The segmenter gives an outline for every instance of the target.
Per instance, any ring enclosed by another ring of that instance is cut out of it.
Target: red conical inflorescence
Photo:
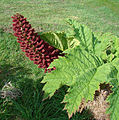
[[[31,26],[24,16],[21,15],[17,13],[16,15],[12,16],[14,24],[13,22],[13,28],[14,34],[17,38],[17,42],[20,44],[20,48],[21,48],[24,53],[25,51],[26,56],[29,57],[30,60],[34,61],[34,64],[37,64],[39,68],[45,68],[45,72],[49,72],[56,69],[54,66],[52,69],[47,69],[52,61],[55,59],[58,59],[58,56],[64,56],[64,55],[61,50],[57,49],[50,45],[45,41],[40,38],[40,34],[39,36]]]

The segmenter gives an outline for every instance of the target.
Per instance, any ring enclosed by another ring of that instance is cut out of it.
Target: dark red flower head
[[[37,64],[39,68],[45,68],[45,72],[49,72],[56,69],[55,67],[51,69],[47,69],[52,61],[55,59],[58,59],[58,56],[65,56],[63,55],[61,50],[57,49],[50,45],[45,41],[40,38],[40,34],[39,36],[31,26],[24,16],[21,15],[17,13],[17,14],[11,17],[12,19],[13,17],[13,28],[14,34],[17,38],[17,42],[20,44],[20,48],[21,48],[24,53],[25,51],[26,56],[29,57],[30,60],[34,61],[34,64]]]

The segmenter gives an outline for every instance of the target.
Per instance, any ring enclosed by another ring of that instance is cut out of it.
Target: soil
[[[110,85],[108,84],[102,83],[104,84],[100,84],[100,90],[95,91],[94,100],[92,101],[88,101],[86,104],[85,102],[84,109],[89,109],[90,111],[93,115],[96,120],[110,120],[110,115],[108,114],[106,114],[106,110],[109,106],[109,103],[107,102],[106,101],[107,96],[111,93],[112,93]]]

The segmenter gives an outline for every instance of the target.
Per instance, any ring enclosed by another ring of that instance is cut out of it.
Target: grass
[[[38,31],[48,31],[53,30],[51,31],[58,30],[63,30],[67,29],[66,20],[70,18],[73,19],[75,19],[81,23],[87,25],[95,31],[111,32],[115,34],[116,35],[118,35],[119,23],[118,24],[119,16],[118,12],[119,10],[119,0],[71,0],[39,0],[41,1],[36,0],[32,1],[33,0],[1,0],[0,5],[1,6],[0,11],[0,27],[5,29],[9,31],[11,30],[11,25],[12,21],[10,17],[17,12],[24,15],[26,17],[27,17],[30,22],[34,28]]]
[[[17,87],[22,91],[23,95],[21,98],[7,102],[0,98],[0,120],[68,120],[68,116],[66,111],[63,111],[64,106],[61,102],[66,94],[67,87],[65,86],[58,90],[54,96],[50,100],[49,98],[43,101],[43,92],[42,90],[43,84],[39,84],[44,74],[43,70],[39,69],[34,65],[32,61],[28,60],[20,49],[15,37],[11,34],[12,32],[12,21],[11,16],[17,12],[24,15],[36,30],[36,31],[41,32],[62,30],[66,30],[68,27],[65,21],[70,18],[79,21],[79,22],[88,26],[93,29],[93,31],[111,32],[116,35],[119,36],[118,32],[119,28],[119,22],[118,24],[119,16],[118,12],[119,10],[119,0],[61,0],[33,0],[35,1],[29,0],[1,0],[0,5],[0,46],[0,90],[5,83],[11,81]],[[83,113],[81,114],[77,112],[70,120],[87,120],[91,118],[91,114],[88,114],[88,111],[83,111]]]

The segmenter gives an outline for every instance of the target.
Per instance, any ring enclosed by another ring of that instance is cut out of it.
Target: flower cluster
[[[50,45],[45,41],[40,38],[40,34],[39,36],[31,26],[24,16],[21,15],[17,13],[16,15],[12,16],[14,24],[13,22],[13,28],[14,34],[17,38],[17,42],[20,44],[20,48],[21,48],[24,53],[25,51],[26,56],[29,57],[30,60],[34,61],[34,64],[37,64],[39,68],[45,68],[45,72],[51,72],[49,71],[54,70],[57,68],[53,67],[52,69],[47,69],[52,61],[55,59],[58,59],[58,56],[64,56],[64,55],[61,50],[57,49]]]

